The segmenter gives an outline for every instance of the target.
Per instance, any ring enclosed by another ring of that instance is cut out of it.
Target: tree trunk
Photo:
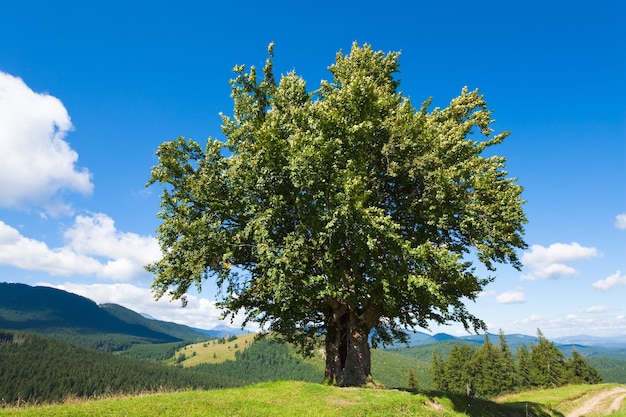
[[[345,309],[336,311],[328,324],[326,338],[326,357],[325,382],[340,386],[363,386],[371,381],[371,358],[368,338],[371,327],[365,324],[355,313]]]

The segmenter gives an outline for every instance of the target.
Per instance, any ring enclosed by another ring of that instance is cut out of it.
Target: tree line
[[[242,382],[228,375],[219,375],[206,372],[202,373],[161,364],[83,348],[63,342],[26,333],[0,331],[0,407],[22,403],[35,404],[60,402],[69,397],[88,398],[96,398],[103,395],[122,394],[130,394],[165,390],[206,389],[241,386]]]
[[[488,335],[485,336],[485,343],[476,349],[466,344],[454,346],[445,362],[440,354],[433,353],[432,368],[433,387],[437,390],[459,393],[482,398],[490,398],[501,394],[529,389],[550,388],[570,384],[593,384],[602,382],[602,378],[595,368],[589,365],[584,357],[574,350],[571,357],[566,358],[563,353],[538,330],[538,343],[530,343],[530,349],[525,344],[518,347],[515,358],[502,332],[499,335],[499,346],[492,343]]]
[[[245,350],[235,352],[235,361],[226,361],[222,363],[201,364],[190,368],[199,372],[208,372],[215,375],[227,375],[247,383],[253,383],[265,381],[284,380],[295,380],[311,382],[320,382],[323,377],[323,371],[312,363],[293,354],[285,344],[269,338],[263,338],[254,342]]]

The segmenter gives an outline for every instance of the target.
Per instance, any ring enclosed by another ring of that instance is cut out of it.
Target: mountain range
[[[571,354],[572,350],[576,350],[580,354],[586,357],[603,357],[622,360],[626,360],[626,336],[599,337],[584,335],[571,336],[555,338],[551,340],[557,347],[567,355]],[[421,332],[409,333],[408,346],[422,346],[444,342],[473,343],[477,345],[483,344],[485,340],[485,334],[469,334],[466,336],[455,336],[444,333],[439,333],[432,335]],[[506,334],[505,338],[509,347],[515,350],[521,345],[538,344],[538,337],[521,334]],[[491,342],[495,344],[499,344],[499,334],[487,334]],[[395,349],[401,349],[404,345],[397,344],[392,347]]]
[[[123,350],[135,344],[176,342],[205,340],[226,337],[243,333],[242,331],[223,324],[212,329],[194,328],[176,323],[157,320],[152,317],[138,313],[120,305],[108,303],[99,305],[87,298],[55,288],[14,283],[0,283],[0,329],[25,331],[59,338],[84,346],[106,350]],[[597,337],[581,335],[576,335],[551,340],[566,353],[574,349],[587,356],[603,356],[626,360],[626,335],[618,335],[611,337]],[[484,342],[485,335],[470,334],[459,337],[444,333],[438,333],[433,335],[422,332],[409,333],[408,346],[428,345],[446,341],[454,341],[480,344]],[[507,342],[513,349],[522,344],[537,343],[537,337],[518,334],[505,335]],[[492,343],[498,343],[498,335],[488,334]],[[392,347],[399,349],[406,345],[399,344]]]
[[[107,351],[123,350],[135,344],[144,344],[207,340],[231,334],[241,333],[234,329],[219,328],[215,330],[195,329],[187,326],[146,317],[125,307],[115,304],[98,304],[87,298],[54,288],[13,283],[0,283],[0,329],[25,331],[69,341],[75,344]]]

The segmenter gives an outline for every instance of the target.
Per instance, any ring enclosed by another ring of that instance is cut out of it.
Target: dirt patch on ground
[[[589,397],[578,407],[566,414],[566,417],[602,416],[607,415],[620,409],[621,404],[626,397],[626,387],[616,387],[610,390],[602,392]]]

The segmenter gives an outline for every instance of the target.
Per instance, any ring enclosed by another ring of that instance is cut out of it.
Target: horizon
[[[204,282],[202,292],[190,290],[186,309],[164,297],[155,303],[150,288],[153,277],[142,268],[161,255],[156,236],[159,187],[146,187],[158,145],[181,135],[203,143],[209,136],[222,140],[220,112],[232,114],[229,83],[235,64],[263,66],[269,42],[275,42],[275,74],[297,71],[312,90],[331,75],[327,70],[338,50],[348,51],[354,40],[385,52],[400,51],[400,90],[416,107],[432,96],[432,107],[444,107],[466,87],[480,89],[493,113],[495,132],[512,131],[495,152],[507,159],[506,170],[524,189],[527,250],[518,252],[524,266],[520,272],[507,265],[497,265],[493,281],[467,309],[486,323],[490,331],[534,335],[539,328],[548,339],[580,333],[592,336],[626,335],[626,311],[623,301],[626,283],[626,58],[620,51],[626,35],[626,3],[616,0],[585,3],[531,1],[520,5],[488,1],[479,7],[462,2],[437,4],[402,1],[385,10],[357,2],[304,4],[296,15],[284,1],[267,8],[252,2],[237,3],[241,13],[225,4],[151,2],[150,7],[113,0],[105,4],[67,3],[60,5],[38,0],[5,4],[0,19],[0,280],[64,289],[102,303],[115,303],[162,320],[200,328],[222,324],[216,303],[219,293],[214,284]],[[465,334],[461,325],[432,326],[431,331],[455,335]],[[325,25],[312,27],[310,23],[323,18]],[[233,325],[239,325],[244,316],[238,315]]]
[[[230,330],[238,332],[237,334],[257,333],[262,329],[251,329],[238,327],[223,321],[217,323],[214,327],[206,328],[202,328],[190,326],[184,323],[180,323],[163,318],[159,319],[147,314],[117,303],[95,303],[100,307],[104,304],[113,304],[130,310],[149,320],[161,321],[186,326],[192,329],[202,331]],[[442,335],[451,337],[457,339],[467,339],[488,336],[495,338],[499,337],[499,331],[490,331],[477,333],[453,334],[440,327],[437,332],[430,332],[424,329],[406,329],[410,340],[411,335],[418,334],[435,338]],[[598,341],[607,341],[617,339],[623,340],[626,345],[626,333],[603,336],[595,336],[587,334],[574,334],[559,336],[554,338],[546,337],[549,341],[558,341],[559,344],[584,345],[581,341],[576,342],[574,341],[567,342],[566,339],[575,339],[583,338],[588,340],[595,339]],[[507,337],[516,336],[537,339],[538,333],[541,329],[537,328],[533,334],[519,333],[503,333]],[[95,302],[88,297],[52,286],[42,285],[33,285],[63,291],[86,298]],[[28,284],[9,282],[0,282],[0,284],[17,284],[28,285]]]

